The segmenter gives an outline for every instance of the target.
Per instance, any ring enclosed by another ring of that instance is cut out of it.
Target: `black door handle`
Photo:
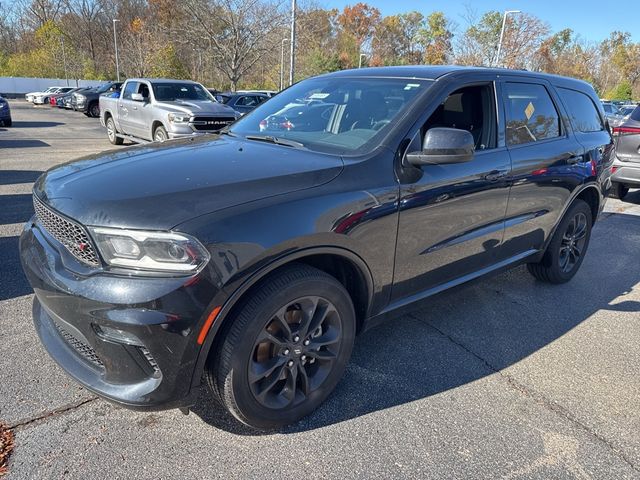
[[[493,170],[484,176],[484,179],[490,181],[496,181],[506,176],[508,172],[507,170]]]

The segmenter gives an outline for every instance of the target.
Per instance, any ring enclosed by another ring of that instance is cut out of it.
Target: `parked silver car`
[[[602,103],[605,114],[605,116],[608,121],[610,127],[613,128],[619,125],[624,121],[624,117],[619,110],[618,106],[610,102],[604,102]]]
[[[612,188],[610,192],[611,196],[623,199],[631,188],[640,188],[640,106],[637,106],[626,120],[621,124],[613,128],[613,134],[616,150],[616,154],[612,169]]]
[[[106,127],[109,140],[112,144],[120,145],[125,138],[135,142],[160,141],[175,138],[188,137],[217,131],[234,122],[241,115],[229,107],[220,103],[200,84],[192,81],[164,79],[139,79],[127,79],[119,95],[100,96],[100,116],[102,125]]]

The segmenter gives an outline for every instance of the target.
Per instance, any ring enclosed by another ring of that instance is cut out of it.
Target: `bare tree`
[[[282,3],[262,2],[258,0],[186,0],[185,5],[195,21],[189,24],[189,31],[193,38],[201,39],[209,42],[217,67],[228,81],[233,90],[237,89],[238,83],[261,59],[276,47],[270,40],[273,32],[283,27],[285,17],[281,9]]]

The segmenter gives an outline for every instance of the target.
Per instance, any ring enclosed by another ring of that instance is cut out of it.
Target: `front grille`
[[[104,364],[98,356],[93,348],[77,338],[66,330],[56,322],[54,321],[54,325],[61,336],[78,354],[80,356],[92,364],[100,368],[104,368]]]
[[[44,228],[76,258],[82,262],[90,266],[95,267],[99,265],[99,260],[91,240],[83,227],[77,223],[60,215],[52,210],[48,207],[33,194],[33,199],[34,209],[39,223]]]
[[[229,125],[235,121],[235,118],[231,117],[212,117],[196,116],[191,121],[193,128],[197,131],[217,131]]]

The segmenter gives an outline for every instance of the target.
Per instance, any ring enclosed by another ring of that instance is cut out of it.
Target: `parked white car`
[[[25,99],[29,102],[34,103],[35,98],[38,97],[42,97],[42,100],[44,100],[44,97],[51,94],[56,93],[59,89],[64,88],[61,86],[52,86],[42,92],[32,92],[28,93],[25,95]],[[43,104],[43,101],[39,102]]]

